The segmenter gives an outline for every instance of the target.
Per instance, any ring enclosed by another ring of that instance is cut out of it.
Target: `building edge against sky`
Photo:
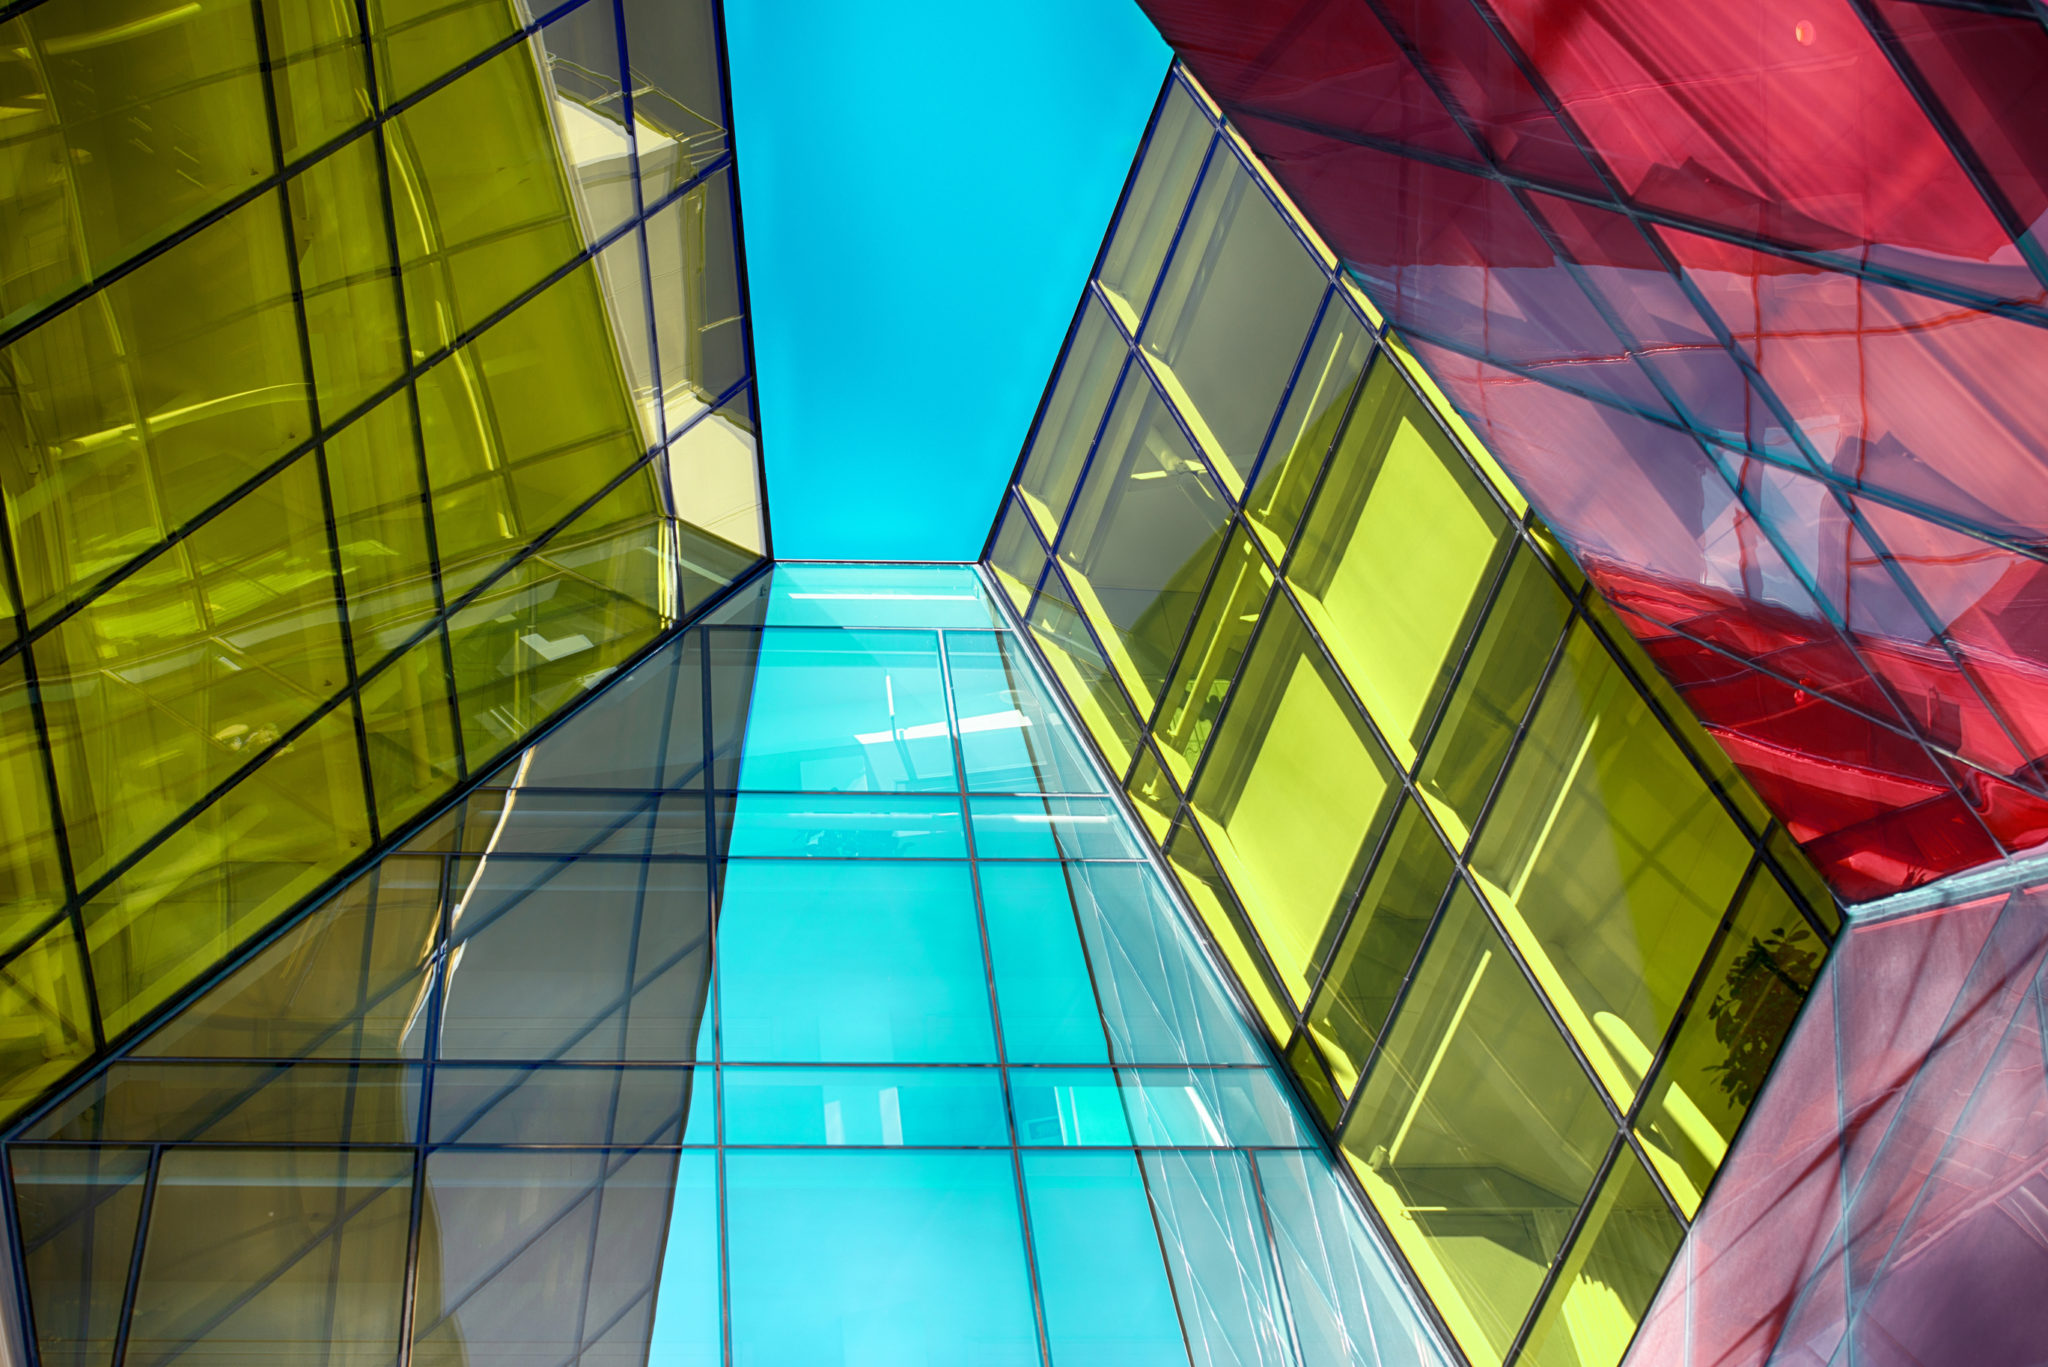
[[[721,43],[713,4],[599,0],[532,13],[502,0],[443,6],[197,3],[165,17],[53,2],[9,7],[2,64],[30,111],[11,123],[0,271],[0,482],[6,493],[7,620],[0,630],[7,916],[0,970],[13,1030],[0,1053],[0,1105],[11,1111],[136,1027],[328,881],[382,847],[767,555]],[[155,149],[121,131],[140,121],[157,130]]]

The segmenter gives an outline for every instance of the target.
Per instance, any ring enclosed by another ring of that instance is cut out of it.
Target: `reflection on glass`
[[[729,1069],[725,1075],[725,1142],[734,1145],[896,1147],[964,1147],[1008,1145],[1009,1139],[999,1076],[995,1069],[814,1069],[779,1067]]]
[[[1175,82],[1169,86],[1148,145],[1106,252],[1099,278],[1104,291],[1117,309],[1126,329],[1136,332],[1214,136],[1211,125],[1187,90]]]
[[[1135,859],[1141,857],[1122,813],[1111,800],[1050,796],[1030,798],[975,797],[969,801],[978,858],[991,859],[1067,858],[1072,859]]]

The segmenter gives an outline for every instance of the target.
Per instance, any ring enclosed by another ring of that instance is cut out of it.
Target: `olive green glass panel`
[[[1380,364],[1369,374],[1286,572],[1307,612],[1403,763],[1410,763],[1510,541],[1510,524],[1446,434],[1391,364]]]
[[[1283,1003],[1281,992],[1262,959],[1258,943],[1232,891],[1193,828],[1184,819],[1176,824],[1165,848],[1171,870],[1269,1032],[1277,1038],[1285,1038],[1293,1031],[1294,1012]]]
[[[1766,867],[1758,869],[1700,983],[1695,1000],[1650,1088],[1637,1127],[1652,1164],[1687,1215],[1694,1212],[1816,980],[1826,949],[1783,887]]]
[[[41,927],[64,901],[65,891],[52,819],[42,746],[38,744],[23,663],[18,656],[0,663],[0,953],[5,953]]]
[[[380,89],[387,105],[410,95],[517,30],[517,14],[509,0],[368,0]]]
[[[1476,825],[1551,658],[1561,644],[1572,607],[1535,553],[1525,545],[1515,547],[1489,612],[1476,637],[1417,774],[1417,788],[1455,843],[1462,848]]]
[[[83,958],[72,923],[67,917],[12,954],[0,967],[0,1110],[11,1113],[90,1054],[94,1044]]]
[[[1230,511],[1165,404],[1135,368],[1126,377],[1057,549],[1080,608],[1098,632],[1117,672],[1142,712],[1150,714],[1221,547]]]
[[[354,656],[359,670],[369,670],[402,646],[441,609],[436,577],[439,566],[413,432],[414,411],[411,393],[399,392],[326,441],[325,450],[338,553],[345,589]]]
[[[1403,807],[1321,983],[1307,1016],[1307,1026],[1327,1059],[1337,1087],[1348,1098],[1383,1031],[1400,990],[1407,980],[1455,870],[1452,858],[1418,807],[1411,801]]]
[[[1098,433],[1128,352],[1124,337],[1099,301],[1091,295],[1084,301],[1082,317],[1046,404],[1024,463],[1018,489],[1047,539],[1055,538]]]
[[[1173,677],[1165,692],[1152,730],[1165,763],[1176,781],[1185,786],[1199,763],[1271,591],[1273,575],[1240,524],[1220,560]]]
[[[1135,810],[1156,842],[1163,845],[1180,807],[1180,792],[1151,746],[1143,746],[1137,757],[1125,790]]]
[[[1623,1145],[1594,1199],[1518,1361],[1536,1367],[1617,1367],[1683,1237],[1683,1229],[1632,1150]]]
[[[367,55],[361,43],[354,7],[317,0],[274,0],[263,9],[281,148],[286,162],[296,160],[364,121],[372,113]]]
[[[1342,1136],[1343,1150],[1411,1266],[1472,1363],[1498,1367],[1523,1321],[1616,1134],[1613,1119],[1475,897],[1461,884],[1453,896]]]
[[[1215,134],[1210,123],[1187,92],[1175,83],[1167,94],[1146,153],[1139,166],[1107,250],[1099,276],[1101,286],[1122,317],[1126,329],[1136,331]]]
[[[1244,504],[1246,515],[1276,562],[1286,554],[1333,442],[1345,418],[1360,375],[1372,355],[1371,328],[1340,298],[1331,298]]]
[[[988,564],[1016,612],[1026,612],[1046,567],[1047,558],[1042,544],[1030,526],[1030,515],[1018,499],[1006,500],[1000,523],[991,543]]]
[[[1752,846],[1593,631],[1577,623],[1477,843],[1471,866],[1564,1022],[1619,1105],[1631,1102],[1752,857]]]
[[[1026,620],[1032,636],[1089,735],[1117,773],[1126,770],[1138,744],[1141,727],[1128,698],[1077,609],[1062,597],[1063,585],[1054,566]]]
[[[89,1149],[12,1146],[11,1163],[21,1237],[41,1359],[47,1367],[104,1367],[111,1362],[141,1208],[149,1151],[103,1147]]]
[[[292,179],[287,195],[317,397],[323,421],[334,422],[398,379],[407,362],[401,331],[401,298],[387,240],[375,140],[361,137]]]
[[[1212,159],[1140,339],[1175,405],[1234,496],[1243,494],[1328,286],[1320,265],[1305,253],[1275,206],[1236,157]]]
[[[1371,854],[1397,789],[1391,767],[1298,614],[1277,602],[1262,626],[1191,800],[1224,874],[1236,889],[1297,1010],[1305,1000],[1313,972],[1328,950],[1328,939]]]

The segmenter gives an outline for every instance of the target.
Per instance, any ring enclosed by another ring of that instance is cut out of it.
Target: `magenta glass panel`
[[[2048,1228],[2041,1219],[2048,1188],[2048,1088],[2042,1041],[2043,967],[2048,955],[2048,890],[2033,889],[1851,927],[1840,942],[1713,1187],[1625,1362],[1628,1367],[1760,1367],[1764,1364],[1878,1363],[1886,1367],[2015,1367],[2036,1362],[2048,1327]]]

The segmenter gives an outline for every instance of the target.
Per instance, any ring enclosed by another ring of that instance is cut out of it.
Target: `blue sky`
[[[770,510],[777,555],[794,558],[970,559],[976,556],[1050,370],[1171,55],[1130,0],[1043,0],[988,6],[915,0],[728,0],[725,7]]]

